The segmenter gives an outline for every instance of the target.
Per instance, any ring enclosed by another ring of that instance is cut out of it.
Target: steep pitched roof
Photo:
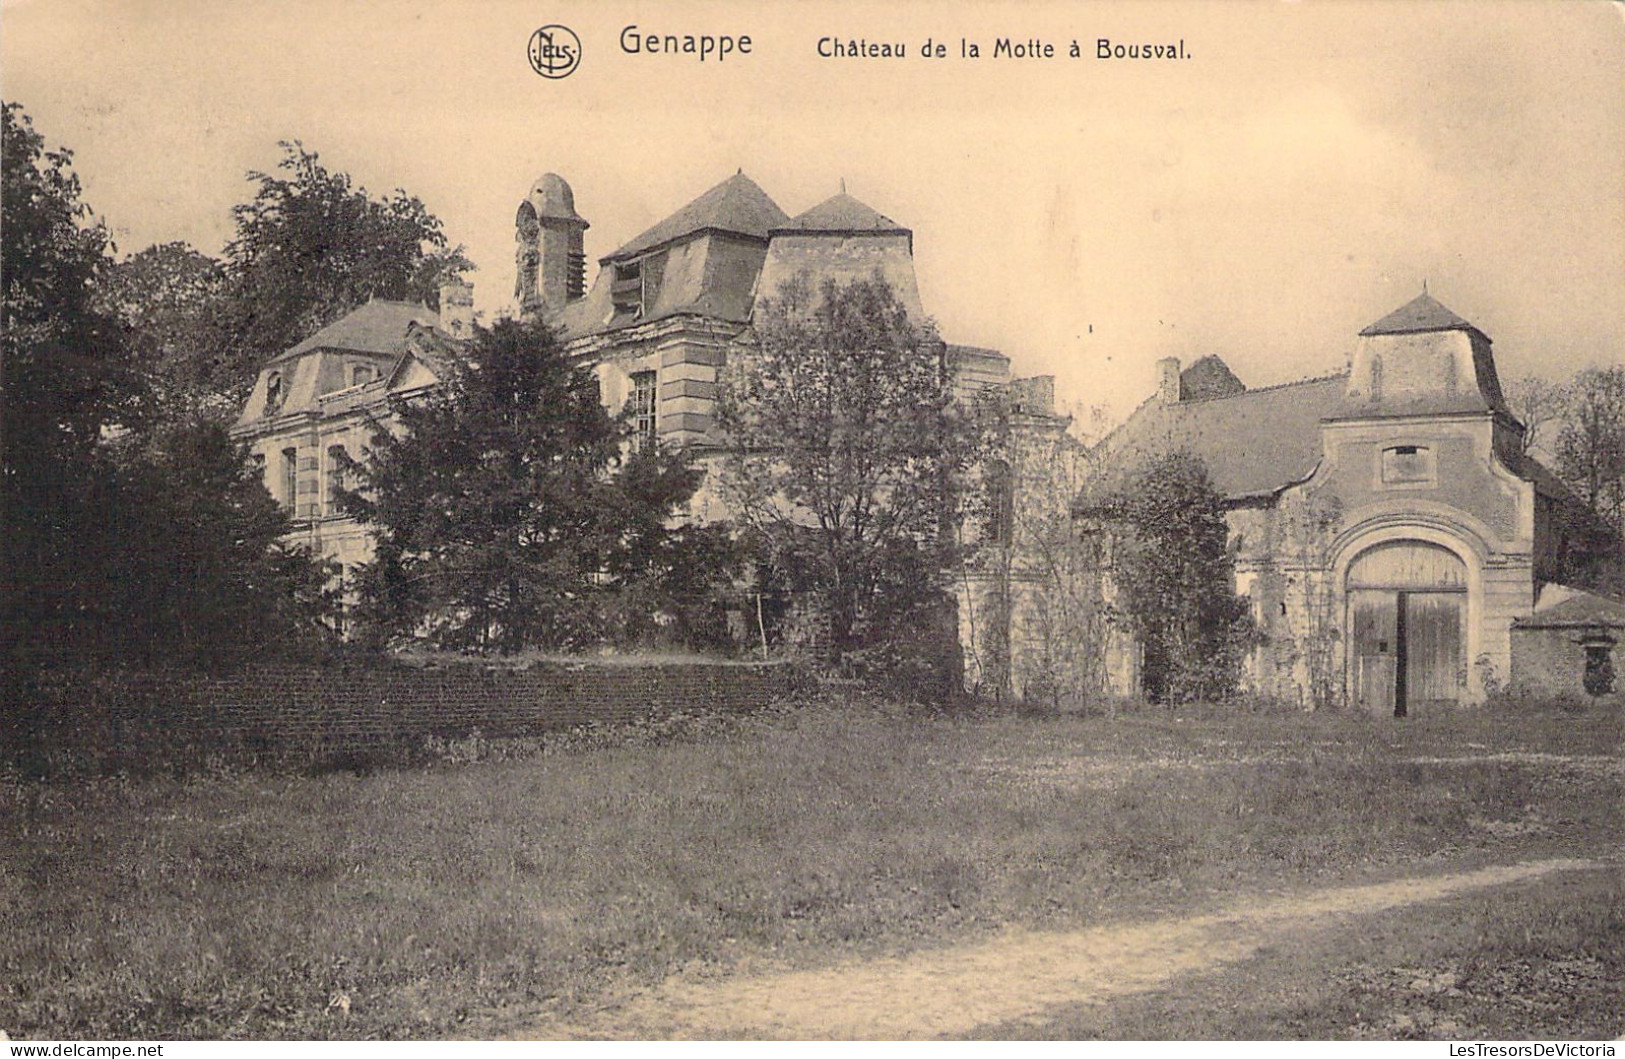
[[[775,228],[773,232],[874,232],[909,233],[909,230],[843,191]]]
[[[1359,332],[1363,336],[1390,334],[1401,334],[1455,330],[1465,330],[1484,334],[1478,328],[1440,303],[1424,290],[1419,296]]]
[[[411,324],[432,328],[438,320],[437,313],[418,303],[383,300],[371,300],[311,335],[274,359],[279,360],[293,357],[317,349],[332,349],[379,353],[397,353],[401,348]]]
[[[1110,466],[1126,473],[1145,460],[1183,449],[1203,458],[1215,487],[1230,500],[1266,497],[1311,475],[1321,456],[1320,420],[1334,412],[1343,394],[1347,376],[1336,375],[1247,391],[1230,396],[1165,403],[1154,397],[1142,404],[1128,420],[1101,442]]]
[[[722,230],[766,240],[770,231],[788,221],[788,215],[752,180],[739,172],[706,192],[601,260],[605,262],[634,256],[692,233],[705,230]]]

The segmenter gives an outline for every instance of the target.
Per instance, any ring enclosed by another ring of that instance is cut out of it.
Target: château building
[[[553,173],[539,178],[517,206],[514,311],[551,323],[574,358],[594,371],[607,407],[628,410],[639,434],[689,448],[703,466],[725,444],[714,425],[718,371],[760,305],[801,274],[815,285],[883,276],[913,319],[927,320],[913,263],[914,232],[843,191],[792,217],[741,171],[723,181],[624,244],[598,257],[590,285],[585,240],[591,223],[578,211],[571,185]],[[344,456],[361,457],[374,422],[388,422],[390,403],[429,390],[473,323],[471,290],[455,282],[442,289],[439,313],[416,304],[369,302],[266,363],[234,430],[265,467],[267,488],[295,515],[298,538],[349,569],[371,558],[367,531],[337,508]],[[941,351],[963,395],[993,386],[1014,395],[1017,428],[1051,447],[1068,447],[1065,418],[1054,414],[1052,378],[1013,378],[1008,357],[992,350],[947,342]],[[728,515],[712,490],[702,486],[690,515],[707,521]],[[966,581],[966,604],[986,594],[984,573]],[[1002,675],[1009,668],[1002,659],[989,670]]]

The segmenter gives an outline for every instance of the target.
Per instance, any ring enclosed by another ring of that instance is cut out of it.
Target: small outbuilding
[[[1516,695],[1540,698],[1566,698],[1619,701],[1622,686],[1617,673],[1616,651],[1625,639],[1625,604],[1595,594],[1550,584],[1543,592],[1533,612],[1514,621],[1511,628],[1512,678],[1510,690]]]

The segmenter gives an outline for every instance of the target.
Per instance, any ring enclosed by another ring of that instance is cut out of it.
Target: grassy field
[[[536,756],[360,775],[224,775],[56,786],[9,782],[0,787],[0,1027],[15,1037],[427,1037],[500,1034],[536,1014],[592,1009],[626,989],[667,977],[823,965],[855,955],[902,952],[986,936],[1007,924],[1055,928],[1205,908],[1261,890],[1562,854],[1611,855],[1623,834],[1618,712],[1486,712],[1396,722],[1337,716],[1143,715],[1116,718],[922,715],[880,706],[822,702],[632,745],[566,746]],[[1621,937],[1618,887],[1547,911],[1551,938]],[[1131,1036],[1162,1018],[1176,1036],[1224,1030],[1170,1011],[1112,1025],[1057,1022],[1064,1032]],[[1463,942],[1481,965],[1538,944],[1508,922]],[[1357,1035],[1330,1016],[1299,1021],[1329,1035]],[[1333,1011],[1348,998],[1329,993],[1292,1001]],[[1231,1028],[1272,1035],[1287,1023],[1239,1021]]]

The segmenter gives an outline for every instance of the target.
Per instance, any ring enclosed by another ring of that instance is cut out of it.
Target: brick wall
[[[528,736],[590,724],[610,725],[703,711],[746,712],[793,692],[804,675],[791,663],[582,663],[541,663],[520,670],[461,663],[424,668],[401,665],[331,666],[266,665],[217,676],[147,672],[98,676],[54,675],[43,680],[6,742],[72,758],[77,764],[109,770],[210,755],[249,761],[306,762],[403,759],[422,746],[427,736],[460,737],[477,730],[488,737]]]

